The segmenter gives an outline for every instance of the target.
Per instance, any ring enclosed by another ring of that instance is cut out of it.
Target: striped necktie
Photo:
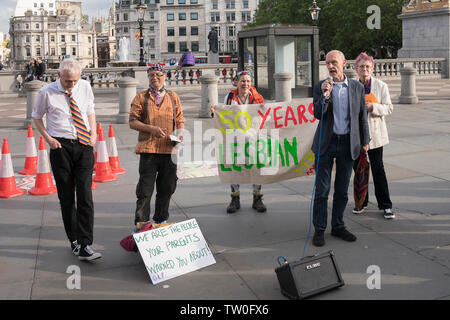
[[[69,103],[72,116],[77,133],[77,135],[79,142],[87,146],[90,142],[90,132],[88,131],[84,121],[81,114],[80,110],[72,96],[72,92],[65,91],[65,93],[68,97],[69,99]]]

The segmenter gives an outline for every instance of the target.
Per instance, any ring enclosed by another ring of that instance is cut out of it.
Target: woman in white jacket
[[[392,114],[393,106],[391,101],[387,84],[380,80],[373,77],[372,73],[374,69],[374,59],[365,53],[361,53],[357,58],[355,62],[355,68],[361,83],[365,86],[366,102],[366,106],[368,113],[368,120],[371,140],[369,146],[368,156],[370,163],[375,190],[375,193],[379,209],[384,211],[384,218],[391,219],[396,217],[392,211],[392,203],[390,198],[388,184],[383,162],[383,146],[389,143],[388,134],[385,120],[385,116]],[[367,206],[368,200],[368,193],[361,211],[354,209],[353,213],[357,214],[362,213]],[[355,161],[355,171],[359,159]]]

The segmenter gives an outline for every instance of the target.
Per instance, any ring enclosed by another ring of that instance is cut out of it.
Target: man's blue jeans
[[[328,197],[330,190],[332,168],[334,160],[336,160],[336,169],[334,189],[331,227],[335,229],[344,227],[343,214],[348,201],[348,189],[354,161],[351,157],[350,148],[350,135],[337,135],[333,134],[327,152],[321,155],[319,159],[319,163],[317,175],[317,183],[314,201],[313,216],[313,223],[316,230],[325,230],[327,226],[327,213]],[[315,166],[317,169],[317,156]]]

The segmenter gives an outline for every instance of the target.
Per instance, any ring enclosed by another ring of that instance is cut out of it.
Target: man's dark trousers
[[[93,147],[82,144],[76,140],[72,140],[60,138],[56,138],[61,144],[62,148],[50,150],[50,161],[57,188],[62,214],[63,222],[67,236],[71,242],[77,240],[79,245],[92,245],[93,237],[94,211],[92,193],[92,177],[94,162],[94,158]],[[75,192],[76,194],[76,203],[75,200]]]
[[[348,201],[348,189],[354,161],[351,156],[350,149],[350,134],[340,135],[333,134],[326,153],[322,154],[319,159],[319,164],[317,173],[317,182],[314,200],[313,217],[313,223],[316,230],[325,230],[327,226],[327,215],[328,197],[330,189],[332,171],[334,159],[336,160],[336,171],[334,189],[332,215],[331,225],[333,229],[344,228],[343,214]],[[317,156],[315,166],[317,169]]]
[[[177,180],[177,166],[172,160],[172,154],[158,154],[140,153],[139,172],[139,181],[136,188],[136,193],[137,199],[135,217],[135,223],[149,221],[150,217],[150,202],[154,189],[156,180],[156,189],[155,212],[153,217],[154,223],[160,223],[167,220],[169,216],[169,207],[171,196],[175,192]]]

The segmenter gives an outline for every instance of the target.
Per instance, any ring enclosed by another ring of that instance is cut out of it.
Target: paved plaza
[[[284,300],[274,270],[278,265],[277,258],[282,255],[292,262],[300,259],[308,230],[311,194],[315,177],[304,177],[263,186],[264,201],[268,208],[267,213],[258,213],[251,208],[252,186],[243,186],[241,190],[241,210],[230,216],[225,211],[230,199],[229,186],[221,184],[217,175],[191,177],[181,176],[171,203],[171,223],[195,218],[214,255],[216,264],[155,285],[151,281],[139,254],[124,251],[119,244],[120,240],[132,232],[139,157],[133,153],[138,134],[124,124],[114,124],[120,162],[127,172],[114,182],[102,183],[93,191],[95,210],[94,248],[103,254],[103,258],[91,263],[81,263],[71,252],[63,227],[57,195],[39,196],[27,195],[11,199],[0,199],[0,299],[64,299],[120,299],[265,300]],[[351,300],[366,299],[450,299],[450,79],[436,80],[417,80],[417,90],[420,101],[417,105],[399,105],[400,80],[388,80],[395,111],[386,119],[391,143],[384,148],[384,159],[396,220],[385,220],[376,203],[372,181],[369,186],[370,194],[368,209],[361,215],[353,215],[353,191],[349,188],[349,201],[345,213],[346,226],[359,238],[352,244],[330,236],[330,228],[325,233],[325,247],[317,248],[308,243],[306,256],[333,250],[345,283],[344,287],[316,296],[311,299]],[[15,173],[23,168],[27,131],[22,127],[26,113],[26,98],[0,98],[0,137],[9,139]],[[200,87],[178,89],[184,109],[187,129],[192,130],[195,121],[201,121],[204,129],[214,126],[212,119],[198,119],[201,98]],[[103,128],[114,121],[119,102],[118,92],[96,91],[96,111]],[[81,290],[66,287],[68,267],[74,265],[81,268]],[[378,266],[381,271],[381,287],[373,289],[367,287],[369,266]],[[226,89],[220,86],[219,101],[223,101]],[[39,133],[35,130],[36,142]]]

